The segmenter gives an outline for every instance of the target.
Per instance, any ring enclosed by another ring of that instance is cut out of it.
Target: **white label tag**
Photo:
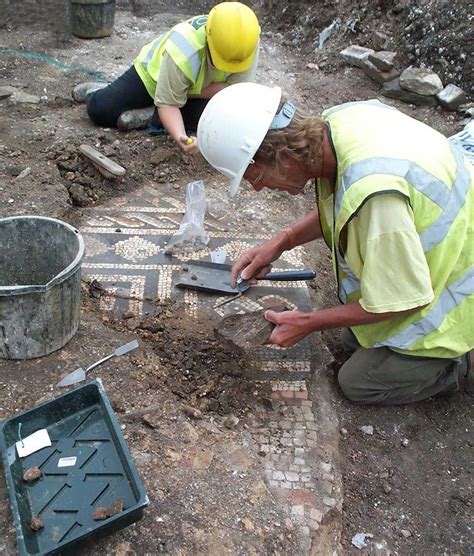
[[[51,441],[48,433],[46,429],[41,429],[20,441],[16,442],[16,447],[18,454],[20,458],[25,457],[45,447],[51,446]]]
[[[73,466],[76,464],[77,458],[76,456],[73,456],[69,457],[64,457],[59,459],[58,462],[58,467],[66,467]]]

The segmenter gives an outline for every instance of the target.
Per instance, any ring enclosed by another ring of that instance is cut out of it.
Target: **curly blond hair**
[[[321,163],[322,145],[325,128],[325,122],[320,118],[309,114],[296,106],[295,114],[291,122],[286,128],[268,131],[254,158],[257,160],[261,160],[279,169],[283,167],[288,159],[294,159],[300,162],[310,165],[317,165]],[[279,112],[287,99],[282,98],[277,112]]]

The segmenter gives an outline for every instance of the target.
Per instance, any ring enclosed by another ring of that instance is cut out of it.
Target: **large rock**
[[[401,71],[392,68],[390,71],[383,71],[379,69],[367,58],[362,66],[363,72],[375,81],[380,84],[390,81],[396,78],[400,75]]]
[[[341,56],[345,62],[353,66],[362,68],[369,55],[374,52],[374,50],[356,45],[351,45],[340,52]]]
[[[434,96],[422,95],[402,89],[399,82],[399,77],[383,84],[382,95],[387,97],[392,98],[416,105],[421,106],[432,106],[436,105],[436,100]]]
[[[431,95],[435,95],[443,89],[443,85],[439,76],[430,70],[423,68],[418,68],[410,67],[405,69],[400,76],[400,84],[401,88],[414,93],[427,96]]]
[[[375,65],[379,70],[385,71],[389,71],[393,69],[394,65],[394,61],[397,55],[397,52],[387,51],[379,51],[381,52],[376,52],[369,54],[368,59],[371,63]]]
[[[436,99],[437,99],[440,105],[449,110],[457,110],[466,100],[466,93],[460,88],[453,84],[448,84],[443,90],[436,95]]]

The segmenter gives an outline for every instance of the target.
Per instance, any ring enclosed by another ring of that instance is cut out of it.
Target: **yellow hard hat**
[[[213,63],[217,69],[225,72],[234,73],[244,72],[251,67],[258,45],[260,30],[258,20],[252,9],[239,2],[223,2],[213,7],[209,14],[206,26],[207,40]]]

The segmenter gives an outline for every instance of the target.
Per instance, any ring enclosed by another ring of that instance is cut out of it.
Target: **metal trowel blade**
[[[216,263],[205,261],[188,261],[185,265],[187,270],[181,272],[176,283],[176,287],[203,291],[211,293],[230,294],[240,294],[251,286],[247,283],[243,283],[238,287],[234,289],[231,285],[231,265]]]
[[[73,371],[56,384],[57,387],[66,387],[84,381],[86,377],[86,373],[85,369],[81,368],[77,368],[77,369]]]

